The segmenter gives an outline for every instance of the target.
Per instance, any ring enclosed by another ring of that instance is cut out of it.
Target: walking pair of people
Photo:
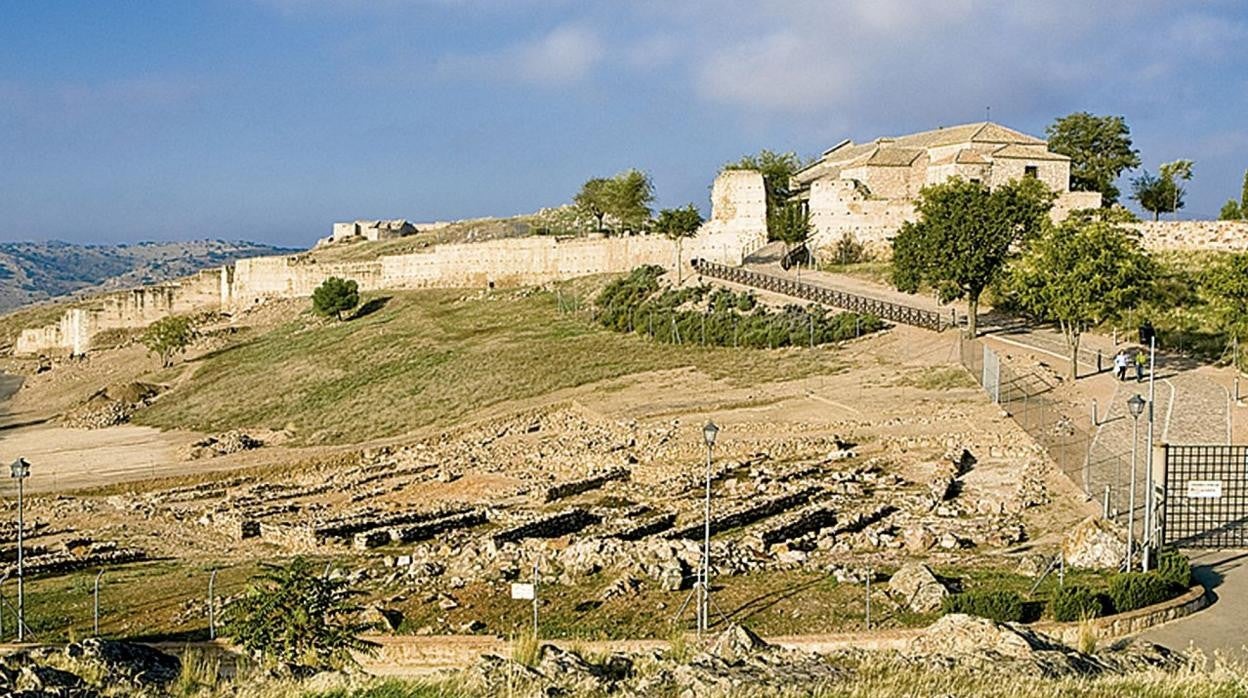
[[[1149,363],[1149,359],[1146,353],[1143,349],[1136,349],[1133,356],[1129,358],[1127,350],[1120,351],[1115,357],[1114,362],[1116,376],[1119,381],[1125,381],[1129,365],[1134,365],[1135,371],[1135,377],[1137,382],[1142,382],[1145,374],[1145,369]]]

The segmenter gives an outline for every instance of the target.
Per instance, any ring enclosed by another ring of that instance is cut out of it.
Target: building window
[[[1024,167],[1024,177],[1031,178],[1038,178],[1038,167],[1034,165],[1028,165]]]

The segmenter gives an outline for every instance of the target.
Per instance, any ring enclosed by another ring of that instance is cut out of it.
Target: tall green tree
[[[1204,273],[1202,285],[1207,294],[1211,297],[1223,328],[1242,351],[1235,358],[1236,366],[1242,366],[1241,358],[1245,344],[1248,344],[1248,251],[1228,256],[1211,265]]]
[[[604,228],[604,219],[611,207],[611,181],[604,178],[592,178],[584,183],[581,189],[574,197],[574,205],[583,212],[597,219],[597,232],[601,232]]]
[[[607,217],[622,230],[641,230],[652,216],[650,207],[654,199],[653,185],[648,175],[636,169],[629,169],[610,178],[593,178],[586,181],[574,198],[574,205],[583,212],[598,220],[598,231],[604,231]]]
[[[154,322],[146,328],[140,337],[140,342],[153,354],[159,356],[163,369],[173,366],[175,356],[184,352],[194,338],[195,330],[189,317],[178,315],[171,315]]]
[[[1182,205],[1182,198],[1175,189],[1174,182],[1153,175],[1146,170],[1131,180],[1132,188],[1131,198],[1137,202],[1144,210],[1152,213],[1154,222],[1159,220],[1161,213],[1173,211],[1176,204]]]
[[[611,181],[608,213],[616,219],[624,230],[638,231],[642,229],[650,219],[652,215],[651,205],[655,199],[653,185],[648,175],[636,169],[630,169],[615,176]]]
[[[1120,194],[1115,182],[1123,172],[1139,167],[1141,163],[1138,151],[1133,146],[1128,125],[1122,116],[1100,116],[1085,112],[1076,112],[1057,119],[1045,129],[1050,150],[1071,157],[1070,187],[1078,191],[1099,191],[1102,195],[1102,205],[1107,208],[1118,202]]]
[[[677,256],[677,284],[683,280],[682,246],[685,238],[694,237],[704,220],[699,212],[691,202],[686,207],[674,209],[663,209],[659,212],[655,224],[656,230],[660,233],[676,242]]]
[[[811,164],[812,160],[804,160],[794,152],[775,152],[764,148],[756,155],[746,155],[737,161],[725,164],[720,170],[754,170],[759,172],[763,178],[766,200],[766,210],[769,229],[769,237],[774,240],[781,239],[777,231],[772,228],[772,223],[781,220],[775,217],[787,203],[790,195],[790,177]]]
[[[1081,337],[1088,329],[1120,315],[1138,304],[1148,292],[1156,272],[1155,266],[1141,245],[1136,235],[1111,220],[1085,215],[1074,215],[1058,226],[1050,226],[1043,235],[1029,243],[1023,255],[1011,265],[1006,285],[1019,308],[1038,319],[1058,323],[1066,342],[1070,359],[1069,378],[1077,378],[1077,358]]]
[[[918,219],[903,225],[894,241],[894,283],[899,290],[914,293],[927,284],[935,289],[941,302],[945,303],[964,298],[968,301],[968,334],[973,337],[977,334],[977,320],[979,301],[983,291],[1000,275],[1014,246],[1038,234],[1045,225],[1055,194],[1039,181],[1031,177],[1013,181],[991,190],[981,183],[956,178],[923,189],[916,207]]]
[[[361,608],[354,600],[362,594],[341,578],[332,578],[307,559],[300,557],[285,565],[261,563],[262,571],[251,578],[243,595],[227,604],[224,610],[225,634],[254,656],[273,662],[314,669],[338,669],[355,664],[352,652],[373,654],[379,646],[360,637],[373,626],[361,618]]]
[[[329,277],[313,291],[312,299],[314,312],[323,316],[332,316],[341,321],[343,312],[350,310],[358,306],[360,299],[357,282],[353,280],[347,280],[337,277]]]

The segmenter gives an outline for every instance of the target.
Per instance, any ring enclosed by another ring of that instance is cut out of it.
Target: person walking
[[[1134,362],[1136,378],[1137,383],[1143,382],[1144,376],[1145,368],[1148,363],[1148,358],[1144,350],[1140,349],[1135,353]]]
[[[1125,380],[1127,365],[1127,360],[1125,351],[1120,351],[1115,357],[1114,361],[1115,373],[1116,377],[1120,382]]]

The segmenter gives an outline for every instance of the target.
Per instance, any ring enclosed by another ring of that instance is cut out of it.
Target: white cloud
[[[451,54],[438,59],[437,72],[442,78],[457,79],[515,80],[550,87],[572,84],[585,79],[602,59],[604,52],[601,40],[593,30],[578,24],[570,24],[557,27],[548,33],[533,39],[509,45],[497,50],[471,54]]]

